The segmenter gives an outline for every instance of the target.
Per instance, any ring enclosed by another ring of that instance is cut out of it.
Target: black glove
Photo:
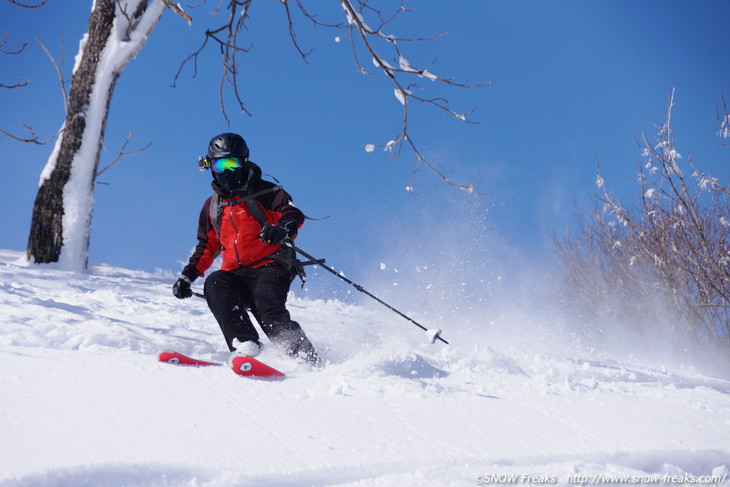
[[[188,298],[192,296],[191,282],[185,275],[181,275],[174,285],[172,291],[175,296],[180,299]]]
[[[290,238],[294,238],[298,232],[293,221],[289,220],[275,225],[268,224],[263,227],[259,235],[263,243],[274,245],[278,244]]]
[[[180,277],[173,286],[172,292],[177,298],[182,299],[188,298],[192,296],[191,283],[200,276],[199,272],[193,265],[188,265],[183,270]]]

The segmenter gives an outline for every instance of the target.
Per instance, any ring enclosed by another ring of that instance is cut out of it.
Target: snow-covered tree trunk
[[[88,32],[81,41],[73,73],[63,130],[41,175],[39,189],[34,205],[27,252],[29,260],[39,263],[59,262],[64,268],[83,270],[87,267],[91,225],[94,202],[94,186],[110,103],[116,82],[123,69],[142,47],[162,14],[165,5],[159,0],[95,0],[89,20]]]

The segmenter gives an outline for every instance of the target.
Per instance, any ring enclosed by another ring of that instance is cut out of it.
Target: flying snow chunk
[[[386,270],[387,268],[386,264],[381,262],[380,264],[380,268],[381,272],[382,270]]]
[[[373,152],[375,149],[375,145],[373,144],[369,144],[365,145],[365,151],[368,152]]]

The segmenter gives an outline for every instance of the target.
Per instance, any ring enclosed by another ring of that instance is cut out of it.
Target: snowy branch
[[[413,83],[406,84],[406,76],[414,76],[452,86],[464,88],[476,88],[487,87],[489,83],[474,84],[469,82],[457,82],[452,79],[438,76],[428,71],[432,64],[425,67],[415,67],[408,62],[397,42],[410,42],[434,39],[444,34],[437,34],[428,38],[400,38],[385,33],[384,29],[400,14],[408,12],[403,5],[389,17],[385,18],[380,11],[373,9],[364,1],[357,1],[358,10],[351,0],[341,0],[341,4],[345,12],[348,24],[345,28],[349,30],[354,56],[360,72],[370,74],[358,60],[355,36],[359,37],[361,43],[371,58],[375,67],[379,68],[393,83],[395,97],[403,107],[403,111],[401,131],[389,142],[383,145],[368,145],[365,149],[370,151],[375,146],[391,152],[396,159],[400,156],[403,144],[407,143],[417,158],[407,190],[415,194],[413,188],[415,178],[422,166],[427,167],[449,185],[462,189],[473,194],[487,194],[474,192],[476,183],[465,185],[454,183],[425,158],[409,133],[409,101],[413,100],[439,109],[449,116],[463,122],[472,123],[466,119],[475,109],[463,113],[459,113],[450,108],[446,99],[440,97],[430,98],[415,95],[415,89],[423,90],[423,86]],[[379,24],[377,28],[372,28],[366,22],[362,13],[366,10],[377,17]],[[399,66],[395,67],[385,59],[389,56],[383,53],[378,49],[389,50]],[[382,48],[376,47],[376,42],[382,43]]]
[[[192,17],[185,12],[180,5],[175,3],[170,0],[161,0],[164,5],[166,6],[177,15],[179,16],[189,24],[192,24]]]
[[[730,115],[725,101],[724,94],[721,94],[722,110],[721,112],[720,108],[716,102],[716,115],[717,119],[720,129],[717,135],[724,139],[730,139]],[[728,147],[728,144],[720,143],[715,143],[727,147]]]
[[[418,83],[422,81],[464,88],[480,88],[490,85],[485,83],[458,82],[453,79],[439,76],[431,72],[433,62],[424,66],[415,66],[408,61],[400,44],[432,40],[445,35],[440,33],[428,37],[412,38],[399,37],[385,32],[399,16],[411,12],[401,3],[392,14],[388,15],[372,7],[367,0],[340,0],[345,19],[339,22],[324,22],[315,14],[306,9],[302,0],[279,0],[283,7],[290,37],[295,48],[306,64],[312,50],[302,47],[296,34],[293,3],[304,18],[311,22],[313,26],[339,30],[344,33],[336,39],[349,36],[356,65],[361,73],[370,74],[361,61],[360,51],[366,53],[377,69],[383,72],[393,84],[395,97],[403,107],[402,125],[398,134],[388,143],[381,145],[368,144],[367,148],[379,147],[389,151],[394,158],[398,158],[404,145],[410,148],[417,158],[412,177],[407,189],[413,193],[413,183],[416,175],[422,167],[428,168],[448,184],[474,194],[486,194],[474,192],[475,183],[463,185],[453,182],[426,159],[409,132],[409,118],[410,102],[414,101],[436,108],[448,116],[465,123],[475,123],[467,119],[475,110],[459,111],[451,108],[447,99],[440,97],[430,97],[423,95],[426,89]],[[226,21],[216,29],[207,29],[202,45],[182,62],[173,80],[173,88],[187,64],[192,64],[193,77],[197,76],[197,65],[199,57],[211,43],[218,46],[222,57],[222,74],[218,89],[221,112],[230,127],[231,122],[226,105],[224,91],[228,88],[232,90],[234,98],[242,113],[249,115],[240,92],[238,80],[239,71],[238,54],[250,52],[251,46],[241,48],[239,36],[245,27],[251,0],[231,0],[225,8],[227,15]],[[366,16],[375,22],[373,27],[365,20]],[[214,13],[222,10],[220,3]],[[392,63],[387,60],[392,57]]]

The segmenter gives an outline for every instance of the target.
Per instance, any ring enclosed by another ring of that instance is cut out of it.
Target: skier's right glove
[[[191,284],[200,274],[194,266],[188,265],[183,270],[179,278],[173,286],[173,294],[179,299],[184,299],[192,296]]]

